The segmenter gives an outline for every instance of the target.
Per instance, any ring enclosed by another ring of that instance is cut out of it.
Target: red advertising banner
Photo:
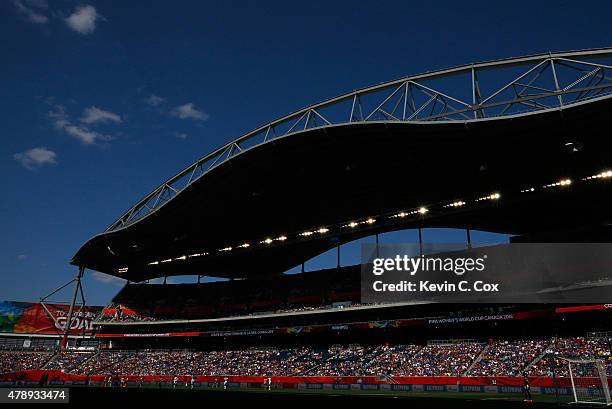
[[[65,304],[48,304],[6,301],[0,301],[0,333],[35,334],[53,335],[62,333],[66,327],[66,323],[69,310],[69,305]],[[90,306],[81,308],[75,307],[70,325],[70,335],[91,335],[93,328],[92,324],[95,317],[102,311],[101,307]]]
[[[612,304],[598,304],[596,305],[583,305],[579,306],[561,307],[555,309],[556,314],[557,313],[580,312],[586,311],[607,310],[612,310]]]
[[[456,385],[489,386],[493,385],[504,386],[523,386],[525,380],[521,377],[393,377],[390,383],[406,385]],[[372,385],[389,383],[377,377],[371,376],[358,377],[354,376],[339,377],[327,376],[272,376],[272,382],[285,385],[296,384],[365,384]],[[69,381],[81,381],[88,380],[92,382],[102,382],[108,378],[103,375],[96,375],[88,376],[84,375],[68,374],[58,370],[31,370],[4,374],[0,374],[0,381],[38,381],[44,372],[50,380]],[[196,375],[195,382],[216,382],[221,384],[226,378],[228,382],[245,383],[256,383],[263,384],[268,378],[263,376],[246,376],[218,375],[206,376]],[[551,377],[529,377],[530,385],[534,387],[571,387],[571,382],[569,378],[557,378],[556,383]],[[150,375],[146,376],[124,375],[123,378],[129,381],[158,382],[173,382],[174,375]],[[190,375],[177,376],[179,382],[188,382],[192,379]],[[585,382],[588,378],[576,378],[578,382]],[[612,387],[612,378],[608,378],[608,384]]]

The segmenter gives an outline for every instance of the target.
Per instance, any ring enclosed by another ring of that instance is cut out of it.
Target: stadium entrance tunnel
[[[612,194],[605,179],[611,164],[612,139],[604,137],[610,125],[611,98],[604,97],[580,104],[506,117],[437,122],[385,121],[363,122],[324,126],[292,133],[244,150],[207,171],[162,205],[136,221],[95,236],[83,245],[71,260],[72,264],[135,281],[167,276],[196,274],[234,278],[279,274],[341,244],[380,232],[422,227],[469,228],[509,234],[529,235],[558,229],[561,222],[566,229],[588,226],[602,226],[608,223]]]

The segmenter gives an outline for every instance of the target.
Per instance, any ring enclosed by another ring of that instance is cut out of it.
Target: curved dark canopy
[[[361,100],[375,91],[360,90],[348,97],[350,108],[349,122],[332,122],[322,103],[290,115],[287,132],[276,133],[275,122],[261,129],[265,140],[247,146],[249,138],[241,137],[179,173],[142,200],[105,231],[89,240],[76,254],[71,263],[136,281],[165,275],[196,274],[237,277],[279,273],[337,245],[375,232],[414,227],[464,227],[519,234],[549,230],[562,223],[567,226],[601,225],[608,222],[611,193],[605,177],[589,178],[611,167],[610,115],[612,100],[608,94],[612,84],[607,74],[610,67],[600,63],[582,62],[581,69],[570,55],[526,57],[535,68],[525,69],[517,59],[507,67],[529,73],[507,87],[485,94],[469,69],[474,100],[466,106],[446,92],[434,89],[416,77],[378,86],[391,91],[372,111],[364,110]],[[560,78],[560,66],[564,60],[580,73],[577,79]],[[492,107],[486,106],[511,88],[516,96]],[[550,85],[536,84],[548,69],[558,78]],[[409,96],[420,91],[426,90],[430,102]]]

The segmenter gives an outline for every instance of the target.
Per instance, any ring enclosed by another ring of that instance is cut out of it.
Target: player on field
[[[523,372],[523,382],[524,380],[523,387],[525,397],[524,402],[533,402],[532,397],[530,389],[530,385],[528,376],[527,372]]]

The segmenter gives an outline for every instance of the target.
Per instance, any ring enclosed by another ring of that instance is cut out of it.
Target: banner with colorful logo
[[[47,335],[62,334],[66,327],[66,323],[69,310],[69,305],[63,304],[47,304],[23,302],[7,301],[0,301],[0,333],[33,334],[42,334]],[[90,306],[84,307],[76,306],[74,310],[70,325],[70,335],[91,335],[93,328],[93,320],[101,311],[102,307]]]
[[[393,327],[393,328],[398,327],[398,323],[395,319],[390,321],[378,321],[368,322],[369,328],[378,328],[383,329]]]

